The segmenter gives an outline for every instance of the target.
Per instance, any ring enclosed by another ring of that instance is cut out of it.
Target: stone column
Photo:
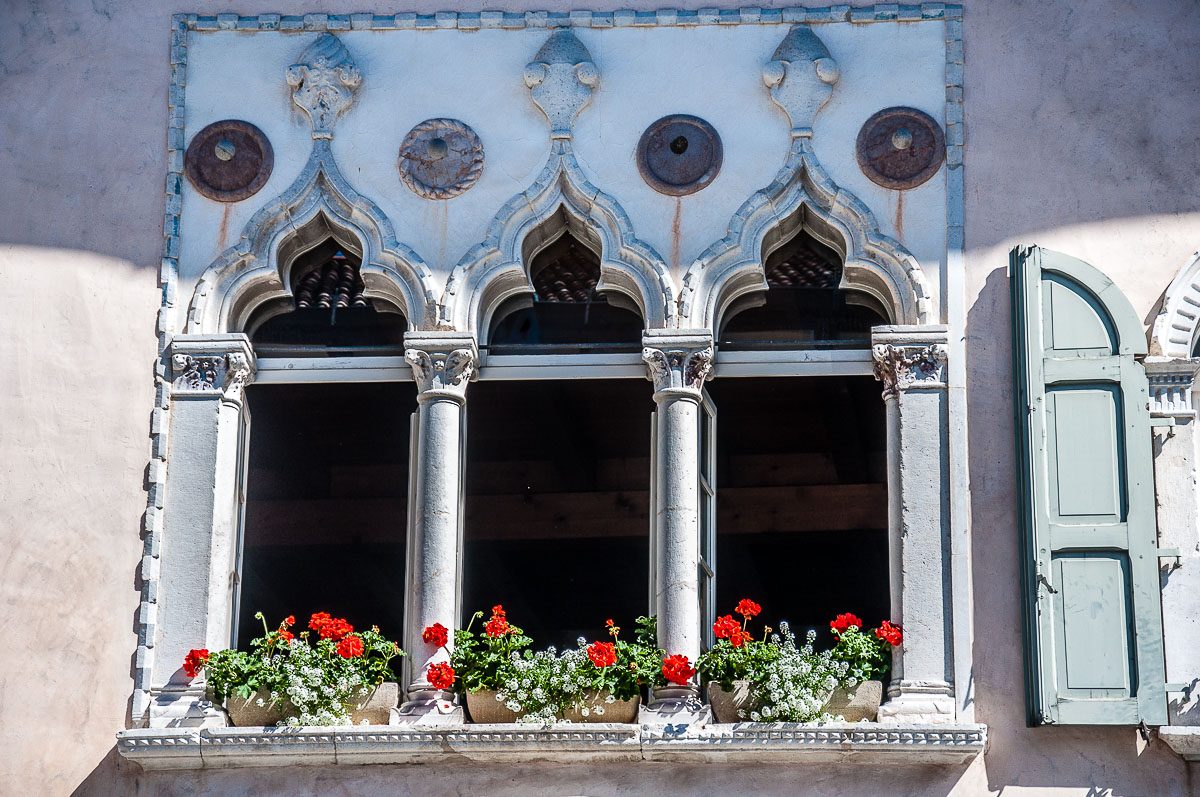
[[[1197,496],[1196,413],[1193,407],[1192,390],[1200,360],[1148,357],[1144,363],[1149,383],[1150,413],[1154,420],[1153,443],[1157,521],[1159,545],[1164,555],[1173,549],[1180,555],[1160,557],[1164,643],[1170,725],[1200,725],[1200,610],[1200,503]]]
[[[204,678],[188,679],[181,666],[191,648],[224,649],[232,646],[233,607],[238,549],[240,458],[244,442],[242,435],[244,388],[254,377],[255,361],[248,339],[241,334],[175,336],[170,347],[171,384],[170,445],[166,481],[157,610],[153,671],[149,727],[210,727],[226,725],[225,716],[204,700]]]
[[[903,625],[903,644],[893,651],[893,671],[886,702],[879,711],[880,723],[949,722],[955,721],[953,678],[951,601],[971,599],[969,595],[952,595],[950,562],[949,455],[946,367],[947,333],[946,326],[879,326],[872,331],[875,377],[883,382],[887,417],[891,621]]]
[[[657,406],[655,493],[655,539],[654,609],[658,624],[658,643],[669,655],[684,654],[693,666],[701,652],[702,636],[699,590],[699,549],[700,545],[699,444],[701,387],[712,371],[713,349],[711,334],[706,331],[648,330],[643,337],[643,358],[654,386],[654,400]],[[702,726],[711,720],[711,713],[699,699],[699,688],[694,679],[692,684],[655,689],[652,703],[643,713],[642,721]]]
[[[463,722],[462,708],[453,704],[453,692],[436,690],[427,680],[428,665],[449,659],[445,649],[428,644],[422,638],[423,629],[438,622],[452,631],[459,623],[462,563],[462,481],[463,419],[467,384],[477,374],[478,350],[473,338],[457,333],[407,333],[405,358],[411,365],[418,390],[418,424],[412,506],[406,572],[405,650],[409,651],[407,701],[393,713],[393,724],[450,724]]]

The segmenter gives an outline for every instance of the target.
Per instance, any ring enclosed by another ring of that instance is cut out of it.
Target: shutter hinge
[[[1059,591],[1053,587],[1051,583],[1044,573],[1038,573],[1038,580],[1051,594],[1058,594]]]
[[[1173,570],[1182,567],[1180,550],[1177,548],[1157,548],[1157,557],[1160,559],[1173,559],[1174,562],[1160,563],[1160,569],[1166,569]]]

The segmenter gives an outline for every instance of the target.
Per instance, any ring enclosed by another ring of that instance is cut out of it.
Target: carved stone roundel
[[[211,199],[224,202],[236,202],[252,196],[265,185],[273,169],[273,150],[266,136],[255,126],[247,122],[236,120],[224,120],[210,124],[194,136],[185,153],[185,172],[193,187],[201,194]]]
[[[415,193],[427,199],[442,200],[462,194],[477,182],[483,170],[484,154],[482,143],[476,133],[466,124],[457,120],[440,118],[426,120],[415,126],[405,137],[399,150],[399,170],[402,181]]]
[[[674,196],[688,195],[703,189],[715,179],[722,165],[723,151],[721,140],[715,129],[704,120],[688,115],[674,115],[662,118],[650,125],[639,139],[637,154],[638,168],[644,180],[657,192]]]
[[[864,124],[858,135],[856,149],[858,162],[863,172],[875,183],[886,188],[901,190],[913,188],[927,181],[938,171],[945,157],[945,145],[944,134],[935,120],[921,110],[905,107],[894,107],[879,111]]]

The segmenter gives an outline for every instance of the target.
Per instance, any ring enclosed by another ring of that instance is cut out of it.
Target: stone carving
[[[405,351],[405,358],[411,367],[420,392],[448,390],[458,388],[460,392],[465,389],[465,383],[476,377],[476,355],[468,348],[457,348],[447,351],[428,351],[410,348]]]
[[[856,140],[856,156],[860,167],[866,176],[881,187],[897,190],[911,189],[929,180],[939,169],[946,156],[945,138],[941,128],[932,117],[920,110],[906,107],[893,107],[879,111],[864,123]]]
[[[1192,389],[1200,362],[1196,359],[1174,359],[1151,356],[1146,358],[1144,363],[1149,389],[1149,408],[1152,416],[1163,417],[1195,417],[1192,399]]]
[[[293,88],[293,101],[310,115],[314,139],[333,138],[332,127],[337,118],[353,101],[354,93],[362,83],[362,76],[346,48],[336,36],[325,33],[303,51],[298,62],[286,70],[287,81]]]
[[[793,136],[811,137],[813,119],[828,100],[840,75],[839,67],[824,44],[808,26],[795,25],[790,30],[763,69],[763,79],[770,92],[771,99],[789,116]]]
[[[1148,354],[1178,359],[1192,356],[1196,340],[1200,337],[1200,312],[1196,312],[1200,306],[1200,250],[1191,255],[1167,288],[1160,312],[1154,321]]]
[[[660,349],[646,346],[643,350],[642,359],[647,365],[648,377],[654,384],[655,392],[673,390],[699,391],[712,372],[714,351],[712,345],[697,349]]]
[[[413,192],[426,199],[443,200],[462,194],[474,185],[482,174],[484,159],[483,146],[477,134],[466,124],[457,120],[440,118],[422,121],[408,133],[401,145],[399,155],[399,171],[402,180]]]
[[[599,83],[600,74],[588,51],[569,29],[561,28],[554,31],[524,70],[524,81],[531,91],[533,101],[550,121],[552,138],[570,138],[574,118],[590,99],[592,91]]]
[[[947,351],[945,345],[937,344],[925,346],[909,346],[886,344],[872,345],[875,378],[884,383],[883,395],[886,397],[911,388],[944,388]]]
[[[213,391],[218,389],[218,379],[220,374],[224,369],[224,357],[195,357],[183,354],[173,354],[172,363],[176,375],[172,385],[174,390]]]

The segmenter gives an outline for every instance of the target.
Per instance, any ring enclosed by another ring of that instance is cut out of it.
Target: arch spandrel
[[[1152,355],[1176,358],[1192,357],[1200,337],[1200,250],[1190,256],[1172,281],[1164,296],[1162,308],[1154,321],[1149,350]]]

